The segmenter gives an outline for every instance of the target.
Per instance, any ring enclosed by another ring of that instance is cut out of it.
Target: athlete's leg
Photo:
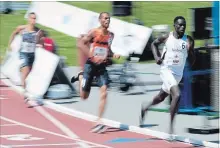
[[[170,134],[174,133],[173,132],[173,123],[175,115],[178,110],[179,102],[180,102],[181,94],[179,87],[176,85],[174,86],[172,86],[170,90],[172,98],[172,99],[170,107]]]
[[[98,77],[97,75],[98,85],[100,88],[100,98],[99,111],[98,118],[95,124],[96,124],[92,130],[92,132],[97,132],[101,133],[103,128],[104,128],[104,125],[101,124],[101,121],[100,121],[103,116],[104,113],[106,108],[107,100],[107,90],[109,82],[109,79],[107,71],[105,68],[101,68],[99,75]]]
[[[20,67],[21,77],[21,83],[23,84],[21,84],[24,89],[26,86],[25,81],[27,77],[31,70],[31,67],[34,61],[34,54],[26,53],[24,53],[20,52],[20,59],[22,62]]]
[[[169,131],[171,135],[173,132],[173,123],[175,115],[175,114],[177,111],[181,95],[178,85],[182,77],[180,76],[175,75],[169,70],[165,70],[161,71],[161,78],[162,78],[164,83],[163,88],[163,90],[167,90],[165,91],[172,95],[172,100],[170,106],[170,131]]]
[[[23,84],[21,84],[24,89],[25,89],[26,86],[25,81],[27,77],[30,72],[31,68],[30,66],[24,66],[20,68],[21,74],[21,83]]]
[[[145,116],[146,113],[151,106],[161,103],[163,100],[164,102],[164,99],[168,96],[168,92],[167,94],[162,88],[159,93],[158,92],[158,96],[157,94],[149,104],[145,105],[147,103],[142,103],[141,110],[140,124],[143,124],[143,120]]]
[[[107,101],[107,85],[103,85],[102,87],[101,85],[100,92],[100,102],[99,107],[98,122],[99,122],[102,117],[104,113]]]
[[[84,51],[79,48],[77,48],[78,52],[78,63],[80,68],[80,72],[76,75],[78,76],[73,76],[71,79],[71,83],[74,83],[75,81],[79,81],[79,79],[80,75],[82,75],[83,74],[84,66],[86,63],[88,58],[87,54],[83,52]],[[84,35],[81,35],[80,38],[77,38],[77,43],[81,40]],[[80,78],[81,80],[82,78],[83,77]],[[89,48],[89,43],[88,46]]]
[[[83,74],[80,74],[79,77],[79,86],[80,96],[82,99],[86,99],[88,98],[90,93],[91,85],[93,78],[93,65],[90,63],[86,63],[84,66]]]

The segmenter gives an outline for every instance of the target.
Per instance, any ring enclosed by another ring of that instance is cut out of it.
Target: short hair
[[[174,19],[174,25],[176,23],[178,19],[182,19],[186,21],[184,17],[182,16],[176,16]]]
[[[103,14],[106,14],[111,15],[107,12],[102,12],[99,14],[99,18],[100,20]]]
[[[28,18],[30,15],[35,15],[36,17],[36,13],[35,12],[31,12],[28,14]]]

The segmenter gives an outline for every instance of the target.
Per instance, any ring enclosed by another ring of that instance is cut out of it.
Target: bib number
[[[107,48],[101,47],[95,47],[94,51],[93,56],[102,58],[106,58],[107,56]]]
[[[35,43],[23,43],[23,51],[26,52],[34,52],[35,48]]]
[[[182,59],[183,59],[181,55],[182,54],[175,54],[172,62],[172,65],[178,66],[182,64]]]

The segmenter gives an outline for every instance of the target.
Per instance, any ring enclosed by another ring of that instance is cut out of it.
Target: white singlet
[[[187,35],[184,35],[181,39],[177,39],[173,36],[173,32],[170,32],[168,39],[166,41],[163,49],[162,56],[164,59],[161,65],[161,73],[160,75],[163,82],[162,88],[165,92],[170,93],[170,88],[173,86],[178,85],[182,78],[186,60],[188,56],[188,51],[187,47],[188,47],[187,39]]]
[[[163,49],[162,56],[163,57],[164,57],[163,63],[161,65],[161,70],[164,69],[168,69],[172,71],[172,73],[181,77],[182,77],[184,68],[185,67],[185,63],[188,56],[188,51],[187,47],[188,47],[187,39],[187,35],[184,35],[181,39],[177,39],[173,36],[173,32],[170,32],[169,36],[167,40]]]
[[[35,52],[36,44],[37,40],[37,36],[39,31],[35,30],[37,31],[33,31],[29,32],[25,29],[24,29],[21,34],[22,38],[21,47],[20,52],[33,53]]]

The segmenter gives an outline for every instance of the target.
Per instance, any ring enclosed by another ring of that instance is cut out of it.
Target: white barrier
[[[35,98],[42,97],[46,92],[48,88],[56,69],[60,59],[59,56],[56,55],[47,51],[42,48],[36,48],[35,57],[35,61],[34,61],[32,69],[26,80],[26,88],[27,94],[29,94]],[[14,84],[19,85],[21,84],[21,80],[20,67],[22,61],[20,60],[19,55],[19,50],[21,42],[21,36],[17,35],[13,41],[11,45],[11,47],[12,51],[7,56],[1,67],[1,72],[5,77],[10,79]]]
[[[42,98],[45,93],[46,93],[51,82],[51,81],[56,69],[59,62],[59,57],[56,55],[50,52],[49,52],[42,48],[37,48],[35,52],[35,60],[31,71],[26,80],[26,89],[27,93],[31,95],[34,98]]]
[[[21,38],[20,35],[17,35],[14,39],[11,45],[11,49],[12,51],[8,54],[6,55],[5,60],[4,62],[3,60],[3,65],[1,67],[1,73],[2,73],[14,83],[14,84],[18,85],[22,84],[21,83],[20,68],[21,62],[19,58],[19,51],[18,53],[20,46],[21,42]]]
[[[82,9],[69,5],[59,2],[32,2],[29,9],[25,16],[26,19],[29,12],[35,12],[37,15],[37,23],[49,27],[66,34],[73,37],[78,37],[82,34],[87,33],[91,28],[98,27],[99,23],[98,18],[99,14],[97,13]],[[125,22],[111,17],[111,21],[109,29],[111,31],[115,34],[115,39],[113,40],[112,47],[113,52],[126,56],[130,53],[134,52],[141,55],[149,39],[153,29],[147,27]]]

